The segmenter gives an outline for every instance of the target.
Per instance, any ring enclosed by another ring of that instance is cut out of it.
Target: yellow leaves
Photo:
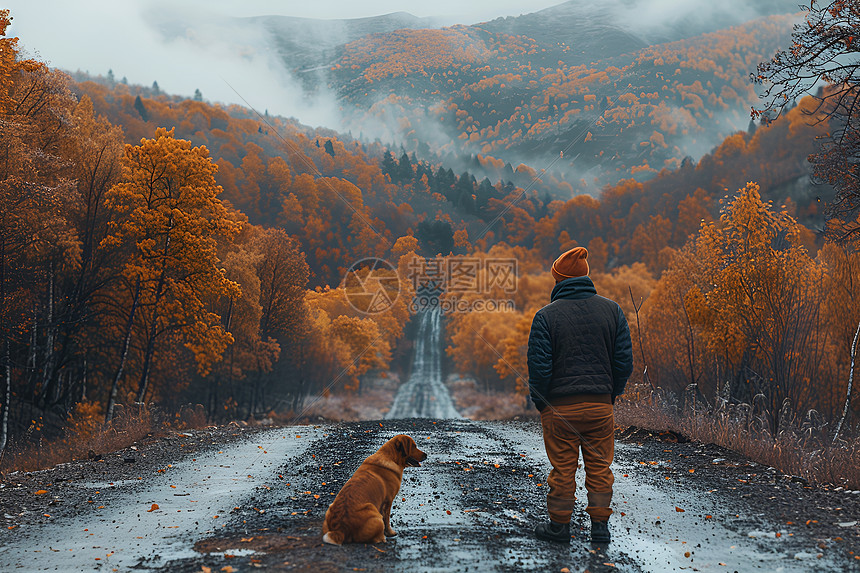
[[[149,512],[153,512],[159,510],[159,505],[156,503],[152,503],[151,507],[146,511]]]
[[[218,167],[210,160],[208,151],[204,146],[193,147],[189,141],[174,138],[174,131],[158,128],[154,139],[142,139],[137,146],[126,145],[123,162],[123,181],[107,191],[106,200],[121,216],[104,245],[113,246],[128,245],[131,255],[123,271],[131,285],[140,285],[139,302],[156,308],[146,328],[155,333],[154,321],[162,321],[177,328],[185,345],[193,352],[200,375],[206,375],[233,339],[225,330],[218,315],[207,310],[207,302],[222,297],[236,300],[241,294],[239,285],[228,279],[216,252],[219,242],[233,240],[243,225],[230,215],[217,196],[222,190],[213,179]]]

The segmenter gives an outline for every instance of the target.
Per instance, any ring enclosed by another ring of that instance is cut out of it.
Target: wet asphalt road
[[[603,549],[589,544],[585,507],[578,505],[570,547],[542,542],[533,538],[532,529],[544,517],[547,465],[537,422],[475,422],[463,420],[406,419],[273,429],[259,433],[224,448],[179,459],[144,481],[78,483],[76,487],[97,491],[101,509],[15,530],[0,539],[0,571],[207,571],[251,571],[259,568],[304,571],[563,571],[827,571],[857,570],[853,562],[830,553],[819,557],[816,540],[790,534],[775,516],[751,510],[734,493],[688,479],[664,480],[663,461],[645,462],[640,447],[619,443],[614,469],[616,477],[612,543]],[[429,456],[421,468],[406,468],[401,491],[392,513],[392,525],[399,535],[384,544],[335,547],[321,544],[320,529],[326,506],[362,459],[398,432],[412,435]]]
[[[136,463],[129,469],[122,461],[132,450],[106,456],[111,463],[81,462],[28,476],[8,476],[0,485],[7,529],[0,529],[0,571],[167,571],[179,573],[243,572],[261,569],[320,573],[356,571],[418,572],[611,571],[782,571],[860,571],[857,526],[860,496],[842,492],[835,497],[803,498],[808,505],[815,505],[816,523],[826,519],[830,528],[804,529],[788,505],[810,489],[745,460],[724,460],[732,453],[697,444],[665,444],[654,440],[618,444],[613,469],[616,478],[611,527],[614,542],[603,548],[589,543],[589,522],[582,503],[576,507],[570,545],[541,542],[532,535],[536,524],[546,519],[546,479],[549,469],[538,421],[476,422],[460,418],[440,377],[441,327],[439,311],[421,314],[412,373],[395,397],[386,420],[278,428],[258,432],[226,431],[219,439],[205,433],[181,433],[152,443],[148,458],[135,451]],[[420,468],[407,468],[390,520],[398,535],[381,544],[335,547],[321,543],[321,524],[330,501],[364,459],[397,433],[408,433],[429,456]]]
[[[442,419],[457,419],[461,418],[453,404],[453,400],[442,380],[441,367],[441,356],[442,352],[441,329],[442,320],[441,313],[438,308],[422,312],[418,317],[418,329],[414,357],[409,378],[398,390],[391,407],[385,417],[389,419],[419,418]]]

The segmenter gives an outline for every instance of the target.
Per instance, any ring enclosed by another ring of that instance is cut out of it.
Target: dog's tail
[[[330,531],[325,533],[322,540],[326,543],[334,545],[342,545],[345,537],[343,532],[337,531]]]

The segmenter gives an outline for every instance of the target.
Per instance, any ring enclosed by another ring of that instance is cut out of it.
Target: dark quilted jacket
[[[610,394],[614,403],[615,397],[623,393],[627,380],[632,372],[633,355],[629,327],[623,312],[617,303],[598,295],[590,278],[585,276],[567,279],[557,284],[552,292],[551,303],[537,312],[534,318],[529,336],[528,353],[529,387],[532,400],[540,411],[552,399],[578,394]]]

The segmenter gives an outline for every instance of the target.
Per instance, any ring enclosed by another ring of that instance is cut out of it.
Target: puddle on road
[[[111,492],[120,482],[105,488],[105,495],[96,499],[104,507],[95,506],[93,513],[21,530],[14,544],[7,545],[0,554],[0,570],[20,570],[29,571],[52,570],[69,571],[90,569],[96,564],[124,570],[141,563],[155,569],[171,560],[198,556],[192,545],[195,540],[224,527],[235,504],[245,496],[277,479],[277,470],[286,458],[301,454],[323,430],[304,426],[297,431],[303,438],[297,439],[292,428],[272,430],[224,447],[222,451],[197,456],[196,461],[189,458],[175,464],[169,470],[137,481],[141,490],[134,492],[125,491],[114,501]],[[94,483],[89,485],[98,487],[109,484]]]
[[[73,483],[77,486],[85,489],[102,490],[108,490],[114,488],[119,488],[134,484],[140,485],[141,480],[133,479],[127,479],[125,480],[119,480],[115,482],[83,482]]]

